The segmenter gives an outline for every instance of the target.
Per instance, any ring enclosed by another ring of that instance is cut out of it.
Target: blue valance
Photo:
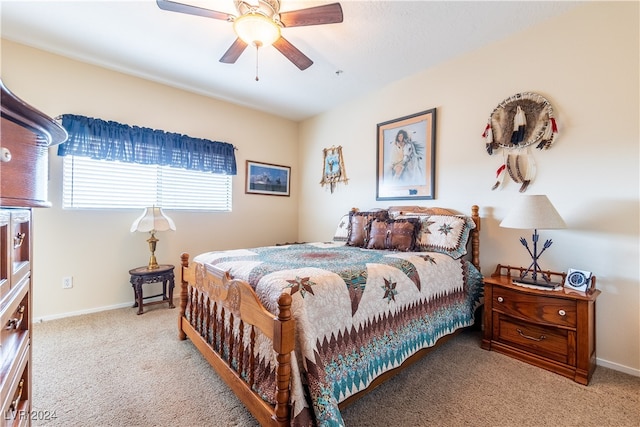
[[[185,135],[146,128],[126,125],[115,122],[75,115],[65,114],[62,118],[62,124],[69,136],[66,142],[58,146],[58,155],[62,156],[69,155],[140,164],[153,164],[236,176],[237,172],[234,146],[232,144],[191,137]]]

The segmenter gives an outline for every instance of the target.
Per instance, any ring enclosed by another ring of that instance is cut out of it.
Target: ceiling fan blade
[[[343,13],[340,3],[333,3],[331,4],[323,5],[309,8],[280,13],[280,20],[285,27],[291,27],[317,25],[343,22]]]
[[[231,64],[235,63],[239,57],[241,55],[248,45],[238,37],[221,58],[219,62]]]
[[[199,7],[166,0],[156,0],[158,7],[163,10],[188,14],[222,20],[233,20],[235,16],[225,13]]]
[[[301,70],[305,70],[313,64],[313,61],[310,59],[288,41],[282,37],[281,37],[272,45],[280,52],[295,65]]]

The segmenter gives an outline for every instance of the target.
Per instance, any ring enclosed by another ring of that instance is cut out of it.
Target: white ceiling
[[[248,47],[235,64],[222,64],[218,60],[236,38],[230,22],[160,10],[154,0],[62,1],[0,0],[1,34],[3,38],[89,63],[268,112],[294,120],[305,119],[387,84],[498,40],[576,7],[579,2],[553,1],[415,1],[340,0],[344,16],[344,23],[282,29],[282,35],[315,62],[309,69],[300,71],[272,46],[259,51],[259,81],[255,81],[256,71],[256,51]],[[232,0],[174,0],[236,15]],[[325,4],[333,1],[282,0],[281,12]],[[514,52],[514,61],[518,61],[518,53]]]

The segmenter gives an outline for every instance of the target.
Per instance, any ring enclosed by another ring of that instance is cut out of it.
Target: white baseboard
[[[132,302],[123,303],[109,306],[106,306],[83,310],[72,312],[63,313],[47,316],[33,318],[33,322],[42,322],[65,318],[70,317],[87,314],[116,309],[124,308],[128,307],[132,307]]]
[[[612,362],[598,358],[596,358],[596,365],[608,368],[628,374],[636,377],[640,377],[640,369],[637,369],[622,365]]]

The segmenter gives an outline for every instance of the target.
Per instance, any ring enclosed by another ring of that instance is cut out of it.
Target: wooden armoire
[[[0,407],[2,411],[0,426],[11,426],[30,425],[33,414],[31,409],[32,387],[31,381],[32,309],[32,257],[33,251],[32,208],[50,207],[47,194],[48,166],[48,147],[63,142],[67,139],[67,132],[54,120],[26,103],[9,91],[0,79],[1,98],[0,151],[0,329]]]

